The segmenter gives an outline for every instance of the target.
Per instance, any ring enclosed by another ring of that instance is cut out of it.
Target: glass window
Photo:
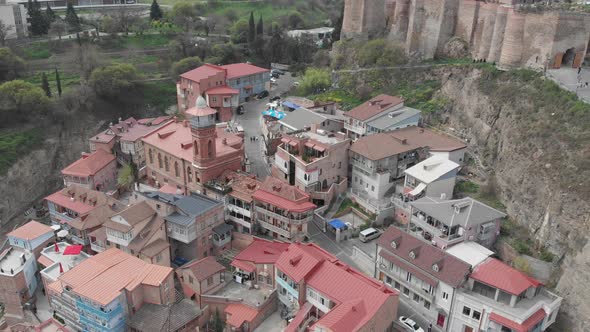
[[[473,310],[472,317],[473,318],[477,320],[479,320],[481,316],[481,313],[479,311]]]
[[[430,302],[426,301],[424,301],[424,307],[428,310],[429,310],[431,305]]]
[[[400,283],[396,281],[394,284],[394,288],[398,289],[399,290],[401,285],[400,284]]]
[[[471,312],[471,309],[468,307],[464,306],[462,311],[463,315],[465,315],[469,316]]]
[[[405,287],[403,287],[403,294],[409,297],[409,293],[410,293],[409,289]]]
[[[442,294],[443,299],[448,300],[449,296],[449,294],[445,292],[443,292],[443,296]]]
[[[420,297],[416,294],[413,295],[413,299],[415,302],[419,302],[420,301]]]

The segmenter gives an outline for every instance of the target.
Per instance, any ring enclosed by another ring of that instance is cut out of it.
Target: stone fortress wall
[[[536,11],[520,7],[512,0],[481,1],[469,0],[346,0],[344,21],[342,32],[344,38],[367,39],[384,36],[403,45],[410,57],[421,59],[429,59],[442,54],[443,48],[452,37],[457,37],[467,43],[471,56],[476,59],[484,59],[488,62],[494,62],[505,68],[530,67],[539,69],[566,66],[578,67],[586,54],[590,38],[590,15],[579,12],[559,10],[544,10]]]

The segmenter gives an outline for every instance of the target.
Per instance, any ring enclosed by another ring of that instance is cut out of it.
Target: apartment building
[[[365,209],[376,214],[392,206],[391,196],[397,191],[396,187],[404,183],[399,180],[405,176],[405,171],[420,162],[435,154],[451,154],[452,160],[460,165],[463,161],[466,145],[460,141],[445,135],[423,128],[413,126],[402,129],[363,137],[352,144],[349,154],[351,169],[350,195]]]
[[[105,191],[113,190],[117,184],[117,166],[116,157],[112,154],[103,150],[98,150],[89,154],[83,153],[81,158],[69,165],[61,171],[65,187],[75,184],[85,187],[92,190]]]
[[[414,200],[424,196],[444,199],[448,199],[452,198],[456,181],[456,177],[461,165],[441,156],[433,156],[409,168],[404,171],[405,177],[404,182],[403,195],[410,200]]]
[[[320,129],[318,130],[283,136],[281,143],[277,148],[272,169],[273,176],[285,181],[310,195],[313,203],[317,205],[325,205],[330,204],[335,196],[346,192],[348,171],[348,150],[350,146],[350,141],[343,132],[332,133]]]
[[[145,166],[145,155],[142,138],[166,124],[172,118],[169,116],[162,116],[154,118],[148,118],[137,120],[132,117],[125,120],[120,118],[116,124],[110,123],[108,128],[89,139],[90,151],[93,152],[99,149],[114,153],[118,159],[120,163],[131,163],[135,164],[140,172],[140,175],[144,175],[142,170]]]
[[[0,20],[6,25],[6,33],[5,40],[20,38],[28,37],[28,24],[27,20],[28,14],[25,4],[26,2],[20,4],[5,0],[0,0]]]
[[[316,205],[310,202],[310,196],[303,191],[281,180],[268,176],[253,195],[255,216],[255,223],[260,226],[262,231],[272,237],[277,239],[293,241],[299,241],[304,239],[307,235],[307,225],[312,219]]]
[[[176,269],[176,273],[180,281],[184,293],[186,297],[198,303],[201,308],[201,303],[200,294],[210,294],[214,293],[220,289],[225,285],[225,274],[226,268],[217,262],[215,257],[211,256],[192,261]]]
[[[277,286],[274,278],[275,272],[275,264],[281,254],[289,247],[289,243],[277,241],[272,241],[259,238],[254,238],[253,242],[241,251],[231,262],[233,280],[251,286],[259,285],[258,287],[266,286],[274,290]]]
[[[204,97],[208,106],[216,110],[216,120],[224,122],[231,120],[234,109],[248,98],[270,88],[270,79],[269,70],[246,63],[239,63],[220,66],[209,64],[205,64],[197,68],[182,74],[177,82],[178,106],[181,112],[195,106],[198,97]]]
[[[410,203],[411,209],[411,219],[408,225],[408,231],[420,238],[440,248],[444,249],[458,243],[466,241],[473,241],[491,249],[499,233],[502,219],[506,217],[505,214],[487,205],[469,197],[452,200],[443,200],[429,197],[425,197]]]
[[[31,251],[15,246],[10,246],[0,254],[0,301],[4,306],[4,317],[9,325],[15,324],[25,321],[24,305],[34,297],[34,293],[38,285],[38,281],[36,277],[37,266],[35,257]]]
[[[157,187],[168,185],[175,187],[185,194],[196,193],[206,193],[205,184],[220,177],[224,171],[229,170],[237,171],[242,169],[244,164],[244,150],[243,137],[227,131],[225,127],[215,126],[215,115],[217,111],[207,106],[206,101],[200,96],[197,100],[197,106],[188,110],[185,115],[191,120],[177,121],[172,121],[143,138],[147,159],[147,174],[149,183]]]
[[[474,268],[467,282],[458,291],[455,297],[452,314],[451,330],[465,332],[478,331],[483,330],[497,332],[511,331],[536,332],[545,331],[554,323],[561,304],[562,298],[550,292],[537,280],[496,259],[482,255],[476,256],[473,252],[480,252],[486,249],[474,243],[472,245],[448,249],[458,258],[469,262]]]
[[[224,208],[223,203],[202,195],[194,194],[189,196],[152,192],[141,193],[135,192],[131,199],[132,202],[143,201],[151,207],[157,214],[165,219],[168,239],[170,243],[170,251],[174,261],[178,266],[194,259],[200,259],[217,253],[226,243],[226,238],[216,240],[213,235],[216,227],[224,225]]]
[[[56,316],[63,320],[69,328],[79,331],[127,331],[127,321],[146,303],[165,305],[172,304],[174,300],[174,293],[173,270],[169,267],[149,264],[116,248],[111,248],[89,258],[63,274],[58,279],[47,287],[47,294]]]
[[[404,106],[404,102],[401,97],[391,96],[382,94],[375,97],[345,113],[346,120],[345,127],[349,137],[354,140],[364,136],[387,132],[411,126],[418,126],[421,118],[421,111]]]
[[[158,215],[154,209],[145,201],[141,201],[128,207],[120,212],[113,215],[104,223],[102,227],[90,234],[91,242],[91,249],[96,252],[101,252],[109,248],[114,247],[143,260],[147,263],[165,266],[170,266],[170,246],[167,235],[165,221],[163,217]]]
[[[459,331],[449,327],[454,308],[453,303],[459,288],[466,282],[471,268],[469,264],[413,236],[394,227],[389,227],[377,241],[377,251],[378,257],[376,262],[375,277],[388,286],[397,290],[406,298],[412,309],[424,316],[430,321],[436,322],[436,326],[445,331]]]
[[[397,320],[398,292],[384,287],[375,279],[368,277],[346,265],[330,254],[314,244],[292,243],[280,256],[275,264],[276,270],[275,278],[280,306],[289,312],[292,318],[285,331],[289,332],[305,330],[322,331],[393,331],[394,322]]]
[[[50,227],[31,219],[30,221],[8,233],[7,235],[9,246],[18,247],[29,251],[33,253],[35,257],[39,257],[41,250],[47,246],[51,242],[55,241],[55,235],[54,230]]]
[[[298,107],[293,110],[286,113],[286,116],[278,121],[280,125],[280,131],[285,134],[300,131],[307,131],[311,130],[315,132],[318,129],[328,132],[339,132],[343,130],[345,118],[342,116],[325,113],[316,112],[306,108],[301,107],[288,101],[285,101],[281,104],[283,108]]]
[[[118,201],[102,192],[93,190],[77,185],[73,184],[46,197],[45,201],[47,205],[50,216],[51,223],[54,225],[60,225],[62,229],[68,231],[68,239],[77,244],[81,244],[85,246],[85,250],[90,250],[90,233],[100,228],[110,217],[124,208],[124,204]]]

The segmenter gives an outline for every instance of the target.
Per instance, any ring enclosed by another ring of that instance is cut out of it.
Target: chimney
[[[82,159],[86,159],[90,154],[86,152],[82,152],[81,155]]]
[[[122,121],[122,117],[119,117],[118,120],[119,123],[123,122]]]
[[[402,144],[406,145],[407,143],[407,139],[402,139],[402,142],[401,140]]]

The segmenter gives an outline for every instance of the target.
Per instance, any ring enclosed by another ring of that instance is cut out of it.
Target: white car
[[[408,330],[411,331],[420,332],[424,332],[424,331],[416,322],[411,319],[404,316],[400,316],[399,319],[399,320],[404,327]]]
[[[273,77],[271,77],[270,80],[271,83],[276,83],[277,81],[277,79]]]

